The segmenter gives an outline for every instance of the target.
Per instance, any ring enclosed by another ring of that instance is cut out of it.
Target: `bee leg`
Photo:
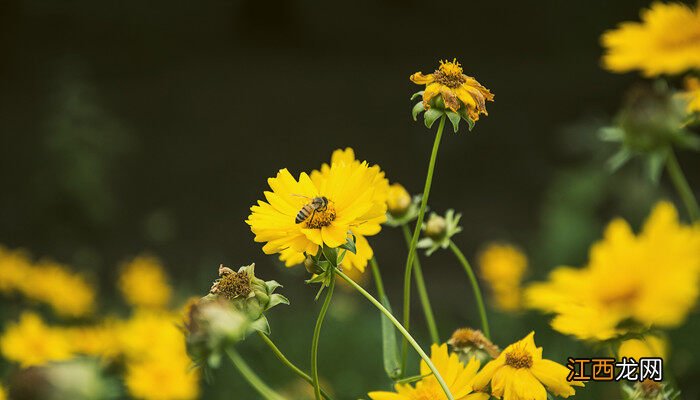
[[[316,210],[314,209],[311,215],[307,221],[307,227],[312,223],[314,216],[315,216]]]

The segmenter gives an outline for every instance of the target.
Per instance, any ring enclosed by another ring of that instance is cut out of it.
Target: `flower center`
[[[522,349],[515,349],[507,353],[506,352],[506,357],[505,364],[517,369],[524,368],[530,368],[533,364],[533,360],[531,355],[526,351]]]
[[[252,292],[250,276],[246,273],[233,272],[221,277],[215,284],[219,294],[227,299],[233,299],[239,297],[246,297]]]
[[[321,211],[317,210],[311,213],[309,217],[305,222],[305,227],[308,229],[319,229],[323,227],[328,226],[336,219],[336,211],[331,201],[329,201],[326,207]]]
[[[463,70],[459,62],[458,62],[454,58],[453,61],[440,61],[440,67],[433,74],[436,81],[451,88],[456,88],[466,82],[466,77],[462,74]]]

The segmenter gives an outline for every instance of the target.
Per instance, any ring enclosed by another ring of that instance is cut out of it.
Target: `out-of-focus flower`
[[[95,325],[73,327],[65,329],[66,334],[72,346],[75,353],[107,359],[113,359],[120,355],[122,351],[120,330],[122,327],[123,322],[113,319],[108,319]]]
[[[554,395],[566,398],[575,394],[575,389],[571,386],[583,386],[582,382],[568,382],[566,378],[570,371],[565,367],[553,361],[542,358],[542,348],[535,345],[533,331],[523,339],[506,347],[499,357],[485,365],[473,380],[473,387],[477,390],[484,389],[490,382],[492,395],[502,400],[547,400],[547,391]]]
[[[451,237],[463,230],[459,225],[459,221],[461,218],[461,214],[455,214],[453,209],[447,210],[444,218],[436,213],[432,212],[422,228],[426,237],[419,240],[416,247],[426,249],[426,255],[430,256],[434,252],[440,248],[446,249],[449,245],[451,241]]]
[[[175,313],[162,311],[158,312],[149,310],[137,310],[131,318],[123,322],[119,331],[119,346],[128,359],[138,360],[150,358],[155,358],[178,352],[185,354],[185,345],[182,334],[177,325],[180,321],[180,316]]]
[[[628,339],[623,341],[620,345],[618,352],[618,358],[622,357],[633,358],[638,361],[642,358],[649,358],[658,357],[666,360],[668,353],[668,342],[663,338],[659,336],[649,334],[640,338]]]
[[[608,225],[603,240],[591,247],[588,265],[584,268],[559,267],[551,273],[547,282],[531,285],[525,293],[528,306],[556,314],[551,326],[560,332],[586,340],[606,340],[627,332],[620,324],[633,319],[645,329],[651,326],[668,328],[680,325],[695,304],[698,297],[700,270],[700,225],[688,226],[680,224],[675,206],[667,202],[660,202],[653,210],[639,235],[635,235],[629,225],[622,219],[616,219]]]
[[[394,183],[390,187],[387,199],[387,211],[388,209],[386,225],[396,227],[407,224],[416,219],[419,213],[419,207],[421,200],[421,196],[411,196],[402,185],[398,183]]]
[[[167,281],[167,276],[161,263],[157,258],[149,256],[138,256],[129,262],[123,265],[119,279],[119,288],[126,301],[132,306],[152,308],[162,308],[168,305],[171,298],[172,289]]]
[[[666,3],[656,2],[649,8],[641,12],[641,22],[624,22],[616,29],[604,33],[601,38],[602,44],[606,49],[606,53],[603,58],[603,65],[609,70],[620,73],[640,69],[645,76],[649,77],[665,74],[678,74],[690,69],[700,69],[700,11],[680,3]]]
[[[500,349],[487,338],[483,334],[480,330],[465,328],[460,328],[455,331],[447,343],[452,346],[453,352],[459,355],[460,359],[463,363],[468,362],[473,356],[482,363],[497,358],[500,354]]]
[[[59,316],[80,317],[90,314],[94,311],[96,295],[92,287],[82,275],[70,272],[69,267],[50,261],[43,261],[35,265],[29,281],[23,290],[28,297],[49,304]]]
[[[199,392],[199,375],[196,369],[192,368],[189,358],[181,353],[172,353],[161,357],[127,363],[125,378],[125,384],[130,394],[135,398],[147,400],[184,400],[197,399]]]
[[[27,281],[29,272],[31,268],[31,263],[27,255],[21,251],[13,251],[0,246],[0,293],[10,293],[15,291]]]
[[[471,385],[481,363],[477,359],[473,358],[465,365],[461,362],[457,354],[448,352],[448,344],[432,344],[431,349],[431,360],[447,384],[450,391],[455,399],[474,400],[487,400],[490,396],[486,393],[474,392]],[[421,379],[413,386],[409,384],[397,384],[394,392],[375,391],[368,394],[372,400],[413,400],[436,399],[446,399],[444,392],[437,380],[433,375],[425,362],[421,360],[420,375],[425,377]]]
[[[431,74],[424,75],[421,71],[411,75],[410,80],[418,85],[426,85],[422,95],[422,102],[417,104],[413,110],[414,120],[419,112],[426,110],[426,125],[430,127],[435,120],[444,114],[448,116],[456,133],[461,119],[465,119],[471,128],[478,119],[480,114],[488,115],[486,108],[486,101],[493,101],[494,95],[474,78],[463,74],[463,70],[459,62],[455,59],[451,61],[440,61],[439,67]]]
[[[514,246],[507,244],[497,244],[493,243],[486,247],[479,255],[478,260],[481,275],[484,280],[490,287],[496,306],[505,311],[515,311],[520,309],[521,305],[521,287],[522,279],[527,269],[527,258],[521,250]]]
[[[700,113],[700,79],[696,77],[687,77],[685,80],[685,91],[681,94],[687,102],[687,107],[686,109],[688,113]]]
[[[0,350],[4,358],[19,363],[22,368],[44,364],[51,361],[57,361],[69,359],[73,354],[69,340],[62,330],[48,327],[36,313],[23,313],[17,323],[10,324],[0,338]]]
[[[618,169],[634,157],[640,157],[645,163],[649,177],[654,181],[658,181],[670,151],[674,147],[693,150],[700,150],[700,138],[691,131],[686,128],[688,120],[687,102],[682,95],[672,92],[663,82],[658,82],[651,87],[638,86],[629,91],[622,108],[615,117],[615,122],[613,126],[605,127],[600,130],[600,136],[602,140],[620,144],[619,151],[611,157],[608,163],[612,170]]]
[[[1,384],[0,386],[0,400],[7,400],[7,396],[4,388]]]
[[[388,184],[378,165],[370,167],[366,162],[347,162],[347,150],[336,155],[340,161],[325,167],[311,177],[303,172],[297,180],[285,169],[280,170],[276,177],[267,180],[272,191],[265,191],[266,201],[259,200],[257,205],[251,207],[251,214],[246,221],[255,235],[255,242],[266,242],[262,250],[267,254],[281,254],[287,265],[303,259],[290,251],[315,256],[322,245],[335,249],[345,244],[352,235],[356,236],[357,260],[351,264],[352,254],[348,254],[348,266],[363,269],[371,255],[371,248],[364,237],[378,233],[386,217],[386,193]]]

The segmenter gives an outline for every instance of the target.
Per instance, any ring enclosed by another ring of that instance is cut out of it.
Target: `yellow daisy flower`
[[[157,258],[149,256],[138,256],[129,262],[123,265],[119,278],[119,288],[125,299],[130,305],[142,307],[155,308],[161,308],[166,306],[170,301],[172,290],[167,281],[167,276],[161,263]]]
[[[147,400],[188,400],[198,398],[199,390],[199,375],[197,370],[192,368],[191,362],[187,356],[182,354],[171,354],[151,359],[127,363],[124,382],[130,394],[135,398]]]
[[[700,271],[700,225],[684,226],[679,222],[676,209],[671,203],[661,202],[653,210],[639,235],[635,235],[630,227],[624,220],[618,219],[610,223],[605,232],[603,241],[593,245],[590,251],[589,264],[584,268],[559,267],[551,273],[547,282],[531,285],[526,291],[526,300],[529,306],[556,314],[551,326],[562,333],[574,335],[581,339],[606,340],[623,333],[617,324],[630,318],[646,326],[673,327],[682,323],[698,298]]]
[[[623,341],[620,345],[618,352],[618,358],[622,357],[633,358],[638,361],[642,358],[660,357],[665,360],[668,354],[668,342],[663,337],[652,335],[646,335],[638,339],[630,339]]]
[[[635,70],[641,70],[644,75],[650,77],[662,74],[678,74],[689,69],[700,68],[700,12],[681,3],[670,3],[666,4],[658,2],[641,12],[641,22],[624,22],[616,29],[604,33],[601,39],[606,52],[603,58],[604,67],[612,71],[620,73]]]
[[[9,293],[14,291],[21,287],[22,283],[27,281],[27,277],[31,268],[31,263],[27,255],[20,251],[13,251],[0,246],[0,293]]]
[[[488,115],[486,108],[486,101],[493,101],[494,95],[474,78],[464,74],[460,63],[455,60],[451,61],[440,61],[440,66],[431,74],[425,75],[421,72],[417,72],[410,76],[410,80],[417,84],[426,86],[423,96],[423,105],[426,110],[431,107],[431,100],[439,95],[447,108],[455,112],[465,107],[468,115],[472,121],[477,121],[480,114]]]
[[[686,109],[688,113],[693,113],[695,112],[700,113],[700,79],[693,77],[687,77],[685,80],[685,91],[681,93],[686,99],[688,103]]]
[[[289,267],[302,260],[300,253],[317,254],[320,245],[335,248],[345,244],[350,234],[356,235],[357,256],[347,252],[344,265],[362,270],[373,253],[365,237],[379,232],[386,217],[386,192],[388,184],[378,165],[370,167],[366,162],[355,161],[353,156],[353,162],[333,162],[310,175],[303,173],[296,180],[287,169],[280,170],[276,177],[267,180],[272,191],[265,191],[266,201],[259,200],[257,205],[251,207],[251,214],[246,221],[255,235],[255,242],[266,242],[262,250],[267,254],[278,254]],[[317,205],[311,206],[317,200]]]
[[[514,246],[507,244],[490,244],[479,254],[478,261],[481,275],[484,280],[490,287],[496,306],[505,311],[517,311],[521,305],[521,285],[523,277],[527,269],[527,258],[521,250]]]
[[[547,391],[554,395],[566,398],[575,394],[575,389],[571,386],[584,386],[582,382],[568,382],[566,379],[569,373],[567,368],[553,361],[542,358],[542,348],[535,345],[533,331],[523,339],[506,347],[499,357],[485,365],[473,380],[473,389],[482,390],[491,382],[491,395],[504,400],[547,400]]]
[[[486,400],[490,397],[487,393],[473,392],[472,382],[480,366],[480,362],[476,358],[472,358],[466,366],[461,363],[456,353],[448,353],[447,344],[432,344],[431,349],[431,360],[447,384],[454,398],[462,400]],[[375,391],[368,394],[371,400],[421,400],[430,399],[439,400],[447,398],[444,392],[424,361],[422,361],[420,367],[420,375],[425,376],[413,386],[409,384],[397,384],[395,388],[396,392]]]
[[[47,326],[36,313],[23,313],[17,323],[10,324],[6,330],[0,338],[0,351],[4,358],[19,363],[22,368],[41,365],[51,361],[58,361],[70,359],[73,355],[69,340],[63,331]]]
[[[95,307],[96,295],[92,287],[82,275],[71,271],[67,266],[49,260],[45,260],[33,266],[26,282],[22,285],[21,292],[29,298],[48,304],[58,315],[72,317],[81,317],[92,313]]]

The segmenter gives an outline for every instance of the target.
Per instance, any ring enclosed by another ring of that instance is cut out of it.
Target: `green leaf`
[[[459,124],[461,120],[461,116],[456,112],[452,111],[445,111],[446,114],[453,126],[454,132],[455,133],[457,133],[459,128]]]
[[[329,263],[334,267],[338,267],[337,260],[337,249],[328,247],[327,246],[323,246],[323,252],[324,256]]]
[[[270,329],[269,324],[267,319],[263,314],[261,317],[251,323],[250,327],[254,330],[262,332],[269,335],[270,333]]]
[[[351,253],[356,254],[356,246],[355,241],[356,239],[354,235],[351,235],[344,244],[339,247],[340,249],[344,249],[351,252]]]
[[[411,96],[410,100],[412,101],[414,100],[418,97],[422,97],[424,91],[418,91]]]
[[[385,370],[388,376],[393,380],[400,378],[402,374],[399,352],[399,348],[396,337],[396,331],[391,321],[387,317],[382,314],[381,316],[382,338],[383,360]],[[393,312],[388,298],[384,295],[380,299],[384,307],[390,312]]]
[[[420,113],[424,111],[424,106],[422,102],[419,102],[415,104],[412,110],[412,116],[415,122],[416,120],[417,122],[417,118]]]
[[[431,108],[425,111],[424,118],[425,126],[429,129],[431,128],[435,121],[441,117],[444,113],[442,110],[439,110],[435,108]]]
[[[465,119],[468,125],[469,129],[469,131],[472,131],[475,126],[475,121],[468,117],[465,118]]]
[[[623,148],[615,154],[607,161],[607,165],[611,172],[615,172],[622,166],[630,159],[632,155],[630,151],[624,148]]]
[[[658,184],[659,180],[667,159],[668,152],[664,150],[659,150],[661,151],[656,151],[648,155],[646,162],[647,171],[647,175],[654,184]]]

